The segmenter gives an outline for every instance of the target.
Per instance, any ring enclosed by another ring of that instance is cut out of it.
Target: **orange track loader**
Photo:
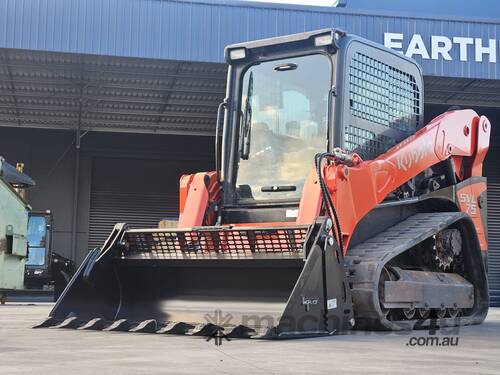
[[[180,181],[180,216],[178,229],[133,229],[118,223],[102,247],[91,251],[41,327],[202,335],[222,334],[228,337],[285,338],[330,335],[354,328],[396,330],[481,323],[487,314],[489,301],[485,263],[487,247],[486,208],[486,180],[482,175],[482,165],[489,146],[490,122],[471,110],[451,110],[423,125],[423,82],[421,70],[414,61],[384,47],[333,28],[228,46],[224,52],[229,66],[226,99],[219,105],[216,127],[216,171],[183,176]]]

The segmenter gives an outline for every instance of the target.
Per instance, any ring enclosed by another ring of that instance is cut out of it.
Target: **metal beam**
[[[75,131],[75,148],[74,165],[73,194],[72,217],[71,242],[71,259],[76,262],[77,238],[78,205],[79,195],[80,160],[81,138],[82,113],[83,107],[85,86],[83,84],[84,69],[82,64],[80,79],[80,94],[77,125]]]
[[[147,98],[142,99],[136,98],[120,97],[100,96],[93,96],[93,98],[102,102],[119,103],[148,104],[162,105],[164,101]],[[50,98],[51,99],[74,100],[78,101],[79,95],[70,95],[62,93],[56,93],[49,96],[42,97],[39,93],[26,93],[17,91],[16,96],[19,98],[32,98],[42,100]],[[199,102],[190,101],[174,100],[171,101],[172,104],[205,107],[216,107],[218,103],[216,100],[211,101],[204,99],[198,99]],[[4,95],[8,96],[10,94],[0,90],[0,96]],[[204,105],[200,102],[206,103]]]
[[[2,54],[2,61],[3,61],[2,65],[5,65],[8,75],[10,84],[10,88],[11,96],[14,102],[14,106],[16,114],[18,125],[18,126],[22,126],[21,125],[20,115],[17,103],[17,99],[15,90],[15,86],[13,78],[12,72],[9,65],[8,66],[9,56],[8,58],[7,52],[3,51]]]
[[[186,129],[188,128],[179,126],[172,128],[158,128],[154,129],[142,128],[132,125],[125,127],[109,127],[97,125],[88,125],[82,124],[81,131],[121,133],[140,134],[180,135],[187,136],[208,136],[213,137],[215,133],[215,129],[209,129],[205,130],[198,128]],[[58,126],[51,124],[38,124],[32,123],[27,126],[22,126],[27,128],[68,131],[74,131],[74,124],[69,124]],[[17,123],[15,122],[2,122],[0,118],[0,128],[5,127],[9,128],[16,127]]]
[[[91,107],[84,111],[84,114],[94,114],[106,116],[108,115],[129,116],[142,116],[156,118],[160,115],[155,110],[140,112],[141,111],[126,110],[122,111],[112,110],[92,110]],[[74,112],[77,107],[59,106],[55,105],[51,108],[42,106],[19,106],[19,113],[34,111],[59,112],[63,115],[66,113]],[[160,117],[185,117],[194,119],[195,118],[205,118],[214,119],[216,114],[207,111],[199,112],[186,110],[188,111],[176,112],[172,111],[164,112]],[[0,104],[0,109],[11,109],[11,106]],[[89,118],[88,116],[84,116],[84,118]]]
[[[465,92],[467,89],[469,87],[477,81],[476,79],[472,79],[464,85],[463,86],[460,90],[448,96],[449,97],[445,99],[445,103],[447,103],[458,94],[461,93],[465,93]]]
[[[434,99],[427,100],[426,98],[425,104],[441,105],[446,104],[452,105],[467,106],[475,107],[496,108],[500,108],[500,100],[496,102],[487,102],[487,103],[479,101],[478,102],[470,100],[453,100],[455,101],[449,103],[445,103],[444,104],[442,100]]]
[[[162,92],[166,90],[161,87],[147,87],[139,85],[106,84],[102,84],[102,82],[97,81],[88,83],[86,87],[93,88],[115,90],[122,90],[142,92]],[[203,89],[195,87],[191,88],[185,88],[179,87],[170,89],[171,92],[180,92],[197,95],[195,94],[203,93],[220,96],[224,96],[224,87],[211,89]],[[44,81],[31,81],[32,88],[24,91],[36,91],[47,87],[55,89],[59,89],[72,91],[73,86],[69,85],[60,85],[56,83],[50,86],[46,85]],[[100,89],[96,91],[99,93]]]
[[[161,68],[154,71],[147,71],[143,70],[139,71],[125,70],[117,70],[85,69],[89,73],[98,73],[103,72],[112,75],[124,75],[144,77],[148,77],[148,79],[167,77],[182,78],[197,80],[205,80],[226,82],[226,77],[227,71],[224,64],[218,64],[224,67],[224,70],[221,70],[220,73],[203,73],[199,75],[183,74],[178,73],[174,74],[162,72]],[[19,64],[16,60],[16,64],[9,64],[14,67],[26,67],[30,71],[34,71],[34,68],[40,68],[52,72],[56,69],[62,69],[70,71],[72,69],[78,71],[78,65],[52,64],[48,67],[44,64],[31,63],[27,63],[20,61]],[[173,65],[177,61],[171,61]]]

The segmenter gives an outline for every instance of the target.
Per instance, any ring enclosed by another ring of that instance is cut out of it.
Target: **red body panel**
[[[456,193],[457,201],[459,202],[461,210],[471,216],[478,236],[481,250],[486,252],[487,248],[487,240],[485,228],[487,223],[484,223],[481,215],[481,206],[479,198],[482,193],[486,191],[486,182],[477,182],[460,188]]]
[[[444,160],[451,158],[459,181],[475,176],[482,176],[482,165],[489,146],[490,130],[491,126],[485,117],[480,117],[472,110],[460,110],[445,113],[432,120],[428,125],[375,159],[362,162],[357,156],[355,165],[349,166],[334,162],[328,165],[323,165],[323,175],[329,191],[333,199],[339,218],[346,250],[353,232],[360,220],[386,198],[390,193],[422,172]],[[215,224],[209,221],[204,223],[205,214],[210,202],[220,195],[220,191],[215,181],[215,172],[197,174],[192,176],[184,176],[181,180],[181,215],[178,227],[187,227]],[[295,224],[310,224],[321,214],[322,204],[321,191],[318,182],[318,177],[313,169],[306,180],[300,204],[298,216]],[[486,237],[480,215],[474,215],[465,201],[461,206],[462,210],[470,214],[476,226],[482,249],[486,249]],[[469,186],[457,192],[460,201],[460,194],[473,194],[476,199],[486,188],[484,183]],[[265,223],[265,225],[282,225],[285,223]],[[257,225],[257,223],[245,223],[244,225]],[[210,184],[205,176],[210,176]]]
[[[415,134],[389,150],[372,161],[365,161],[353,167],[343,165],[331,164],[324,167],[324,176],[338,213],[344,242],[348,246],[349,239],[359,221],[378,204],[382,202],[391,192],[420,173],[445,159],[451,158],[456,166],[460,166],[458,179],[462,179],[482,175],[482,164],[489,145],[490,126],[488,120],[484,117],[479,117],[473,110],[461,110],[447,113],[438,117]],[[311,222],[320,212],[313,213],[310,209],[304,208],[302,202],[315,200],[309,196],[303,195],[299,216],[303,223]]]
[[[217,181],[217,177],[215,172],[202,172],[192,175],[185,175],[181,177],[180,184],[180,209],[178,226],[181,228],[187,228],[209,224],[213,224],[215,213],[220,197],[221,190]],[[211,206],[214,210],[208,210]]]

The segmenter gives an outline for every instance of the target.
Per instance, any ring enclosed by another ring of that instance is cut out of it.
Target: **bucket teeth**
[[[231,338],[250,338],[256,335],[257,333],[255,330],[249,327],[243,325],[239,325],[235,327],[226,335],[226,337]]]
[[[60,320],[53,317],[48,317],[48,318],[39,323],[32,327],[33,328],[43,328],[55,326],[61,323],[61,321]]]
[[[129,329],[129,332],[142,333],[154,333],[158,330],[158,325],[155,319],[148,319],[150,320],[145,320],[141,322],[136,326],[132,328]]]
[[[51,327],[49,328],[64,328],[73,329],[78,328],[81,324],[82,322],[77,319],[78,318],[74,316],[72,317],[66,318],[64,321],[58,324]]]
[[[82,330],[92,330],[113,331],[141,333],[149,333],[183,335],[212,337],[221,335],[228,338],[267,338],[271,336],[268,331],[258,332],[254,329],[244,325],[240,325],[231,327],[225,327],[209,323],[202,323],[195,325],[183,322],[169,322],[165,325],[160,324],[154,319],[145,320],[138,323],[130,321],[127,319],[120,319],[113,322],[108,321],[102,318],[95,318],[85,322],[74,316],[71,316],[62,321],[53,317],[48,318],[33,327],[34,328],[41,328],[45,327],[54,328],[68,328]]]
[[[170,322],[165,326],[159,329],[156,333],[161,334],[174,334],[183,335],[194,328],[195,328],[193,325],[182,322]]]
[[[210,323],[202,323],[197,325],[191,330],[189,334],[193,336],[213,336],[219,332],[221,332],[225,329],[223,327]]]
[[[102,330],[104,331],[128,331],[131,327],[131,326],[130,322],[126,319],[121,319],[114,321],[112,324],[107,327]]]
[[[103,330],[110,323],[107,323],[104,319],[100,318],[95,318],[88,321],[88,322],[81,326],[76,329],[80,330]]]

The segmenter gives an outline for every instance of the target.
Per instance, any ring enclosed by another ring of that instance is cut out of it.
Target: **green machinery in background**
[[[54,301],[57,300],[72,277],[75,271],[75,265],[73,261],[60,255],[52,250],[52,240],[53,218],[52,214],[50,210],[44,211],[33,211],[29,212],[27,239],[28,243],[28,257],[26,261],[24,284],[26,289],[25,293],[32,294],[36,291],[42,292],[47,291],[52,291]]]
[[[51,211],[32,211],[26,199],[25,190],[36,183],[28,176],[22,172],[24,166],[20,163],[15,167],[8,163],[0,156],[0,303],[5,303],[8,294],[19,296],[24,296],[24,299],[52,295],[55,301],[62,292],[75,272],[75,265],[73,261],[62,256],[52,250],[52,241],[53,219]]]
[[[35,184],[32,179],[9,164],[4,159],[0,157],[0,303],[5,303],[7,292],[23,289],[24,285],[25,264],[28,253],[27,238],[28,218],[30,207],[23,197],[24,189]]]

